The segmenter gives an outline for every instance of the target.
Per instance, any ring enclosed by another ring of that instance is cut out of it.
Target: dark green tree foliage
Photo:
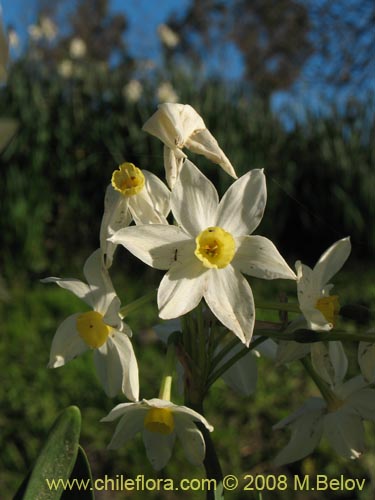
[[[235,44],[242,56],[245,68],[245,79],[250,82],[256,95],[268,98],[273,91],[288,88],[298,77],[301,69],[313,50],[308,36],[310,24],[307,10],[301,3],[293,0],[254,0],[250,2],[246,0],[193,0],[185,15],[181,18],[171,18],[169,24],[182,38],[181,44],[176,47],[177,51],[196,61],[208,60],[210,51],[231,42]]]

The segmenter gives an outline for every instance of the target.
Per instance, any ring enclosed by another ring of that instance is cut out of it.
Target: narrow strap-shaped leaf
[[[81,415],[78,407],[74,406],[70,406],[63,411],[56,419],[50,431],[46,442],[37,458],[33,468],[21,485],[13,500],[55,500],[60,499],[64,488],[62,483],[67,481],[70,477],[76,462],[78,452],[81,423]]]
[[[83,448],[79,444],[77,459],[75,463],[74,468],[70,476],[70,483],[73,487],[65,490],[61,496],[61,500],[73,500],[79,498],[79,500],[94,500],[95,496],[92,475],[90,465],[86,454]]]

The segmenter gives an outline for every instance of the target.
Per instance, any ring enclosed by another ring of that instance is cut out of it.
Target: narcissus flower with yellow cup
[[[55,283],[61,287],[70,291],[85,302],[92,309],[87,312],[73,314],[64,320],[58,328],[53,339],[50,354],[49,368],[58,368],[90,349],[94,351],[94,361],[98,377],[107,395],[113,397],[122,392],[129,400],[136,401],[139,397],[138,364],[129,338],[132,334],[131,330],[121,319],[119,314],[120,302],[113,288],[108,272],[104,267],[100,249],[97,249],[86,261],[83,271],[86,278],[87,284],[77,279],[71,278],[64,279],[55,277],[51,277],[40,280],[44,283]]]
[[[292,433],[289,443],[279,452],[274,461],[275,465],[279,466],[299,460],[307,456],[315,449],[322,437],[326,438],[337,454],[349,459],[358,459],[365,450],[365,436],[363,420],[375,421],[375,390],[370,388],[362,376],[357,376],[344,382],[348,364],[347,358],[343,353],[341,343],[329,342],[329,364],[332,365],[331,383],[332,391],[328,387],[324,392],[324,399],[319,397],[311,397],[298,409],[291,415],[285,418],[273,427],[273,429],[290,428]]]
[[[205,443],[202,433],[197,427],[195,422],[200,422],[210,432],[214,429],[201,414],[185,406],[179,406],[167,400],[155,398],[150,400],[143,399],[141,402],[119,404],[105,417],[100,421],[109,422],[121,418],[109,445],[109,449],[116,449],[127,444],[136,434],[142,433],[148,459],[155,470],[160,470],[167,464],[171,456],[176,436],[181,441],[186,458],[194,465],[202,465],[205,455]]]
[[[297,278],[271,241],[261,236],[249,236],[261,222],[266,202],[266,190],[265,177],[262,170],[250,171],[232,184],[220,202],[215,187],[190,161],[186,160],[171,195],[172,212],[178,225],[142,225],[124,228],[111,237],[110,241],[121,244],[146,264],[161,270],[168,270],[161,282],[158,291],[159,316],[163,319],[173,319],[185,314],[195,308],[203,297],[214,315],[246,345],[250,343],[254,327],[255,315],[253,295],[249,284],[242,274],[268,279],[282,278],[287,279]]]
[[[113,172],[111,184],[107,187],[104,204],[104,211],[100,231],[100,243],[107,269],[111,266],[116,245],[106,240],[118,230],[129,225],[133,219],[136,224],[167,224],[167,216],[170,210],[170,191],[160,179],[150,172],[137,168],[133,163],[123,163]]]
[[[160,139],[164,144],[164,163],[166,174],[167,183],[172,189],[177,179],[184,161],[188,157],[181,149],[186,148],[195,153],[203,155],[213,162],[219,165],[233,178],[237,178],[235,171],[229,160],[219,146],[216,140],[208,130],[202,118],[192,106],[178,103],[170,103],[164,103],[159,105],[157,110],[143,126],[143,130]]]
[[[297,273],[297,291],[300,308],[306,320],[308,328],[317,331],[327,331],[333,328],[339,312],[340,307],[337,295],[330,295],[330,291],[334,286],[328,283],[331,278],[339,271],[349,256],[351,249],[350,239],[348,237],[340,240],[335,243],[324,252],[316,264],[313,269],[297,260],[295,265]]]

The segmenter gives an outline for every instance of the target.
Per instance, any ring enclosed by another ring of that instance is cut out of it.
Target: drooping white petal
[[[358,415],[340,410],[335,412],[329,413],[324,417],[324,435],[328,440],[336,452],[338,454],[346,458],[355,459],[360,457],[364,451],[365,447],[364,438],[364,428],[361,419]]]
[[[153,468],[158,471],[162,469],[168,462],[171,456],[176,434],[173,431],[170,435],[165,435],[155,432],[151,432],[146,429],[144,429],[142,434],[147,456]]]
[[[251,234],[258,226],[263,216],[266,203],[267,195],[265,178],[263,170],[255,169],[244,175],[232,184],[226,192],[220,202],[218,210],[216,225],[221,227],[235,236],[243,236]]]
[[[104,422],[109,422],[113,421],[130,412],[140,407],[140,403],[137,403],[129,402],[127,403],[122,403],[117,405],[104,417],[99,421]]]
[[[193,253],[195,246],[194,242],[189,235],[176,226],[168,225],[154,224],[150,225],[130,226],[119,231],[109,239],[111,241],[122,245],[126,248],[134,255],[148,265],[157,269],[165,270],[170,268],[175,261],[180,256],[185,253],[186,246],[188,246],[188,253]]]
[[[95,351],[94,356],[94,361],[100,381],[106,393],[109,397],[113,397],[123,391],[127,398],[134,401],[138,401],[139,395],[138,367],[133,348],[128,336],[120,332],[114,332],[113,336],[110,336],[105,344]]]
[[[235,269],[230,265],[222,269],[210,269],[208,276],[208,284],[204,297],[210,309],[221,322],[225,326],[230,330],[244,343],[248,346],[252,337],[255,319],[255,310],[253,296],[250,286],[244,277]]]
[[[85,263],[83,271],[90,288],[92,305],[93,309],[101,314],[105,314],[109,306],[116,296],[108,271],[105,267],[103,262],[101,249],[96,249],[88,258]]]
[[[204,416],[192,409],[186,406],[174,405],[173,412],[176,418],[178,419],[180,415],[191,420],[201,422],[211,433],[213,430],[213,426],[208,422]]]
[[[185,105],[177,103],[163,103],[158,106],[158,110],[149,118],[142,128],[145,131],[157,137],[166,145],[172,149],[176,147],[180,148],[184,147],[185,142],[188,137],[195,132],[205,129],[205,125],[203,120],[195,110],[189,105]]]
[[[112,264],[114,252],[115,252],[117,245],[110,242],[107,239],[120,229],[128,226],[132,220],[132,216],[128,208],[128,198],[124,196],[113,188],[111,184],[107,187],[104,202],[104,211],[101,223],[100,232],[100,246],[103,254],[106,267],[110,268]]]
[[[370,383],[375,383],[375,343],[365,342],[359,342],[358,351],[358,362],[362,373],[366,381]]]
[[[79,313],[70,316],[63,321],[58,328],[53,338],[50,353],[50,359],[48,365],[49,368],[56,368],[62,366],[71,360],[89,349],[89,348],[79,335],[76,327],[76,323]]]
[[[267,279],[290,279],[295,280],[296,276],[292,270],[288,265],[275,246],[269,239],[261,236],[245,236],[237,239],[238,247],[232,263],[233,267],[246,274],[260,278]]]
[[[134,404],[128,407],[117,425],[113,436],[108,446],[109,449],[116,449],[127,444],[135,435],[143,430],[144,426],[144,417],[147,411],[147,408]],[[101,421],[110,421],[102,419]]]
[[[291,439],[284,449],[278,454],[274,460],[274,465],[279,466],[299,460],[307,456],[315,449],[321,438],[323,430],[323,412],[322,404],[315,400],[310,400],[305,406],[296,412],[298,414],[297,418],[290,418],[290,422],[286,422],[284,425],[290,425],[292,432]],[[281,428],[283,421],[273,427],[274,429]]]
[[[141,402],[149,407],[160,408],[174,408],[178,406],[176,405],[170,401],[165,400],[158,398],[153,398],[151,399],[142,399],[142,401]]]
[[[335,243],[323,253],[313,270],[316,287],[323,288],[325,284],[329,282],[332,277],[339,271],[349,256],[351,249],[350,237],[347,237],[340,240]]]
[[[297,287],[298,299],[301,309],[308,309],[315,308],[316,302],[320,298],[321,294],[321,290],[315,286],[312,269],[308,266],[301,263],[301,261],[296,261],[295,266],[297,273]]]
[[[175,261],[160,283],[158,291],[157,299],[159,310],[159,316],[163,319],[172,319],[183,315],[190,311],[198,305],[206,289],[209,270],[202,265],[192,252],[189,256],[184,259]]]
[[[184,230],[195,238],[200,232],[208,227],[215,225],[217,208],[219,203],[217,191],[214,186],[197,168],[192,162],[186,160],[183,165],[178,179],[172,191],[171,200],[172,211],[177,222],[181,225]]]
[[[231,163],[220,147],[217,141],[209,131],[208,128],[197,132],[187,138],[184,146],[194,153],[200,154],[222,167],[224,171],[234,178],[238,178]]]
[[[183,447],[186,458],[194,465],[202,465],[205,455],[205,442],[201,432],[191,419],[181,414],[175,413],[175,431]]]
[[[363,388],[358,391],[354,392],[346,399],[345,403],[356,411],[365,420],[369,420],[375,422],[375,390],[368,388]]]
[[[223,380],[227,383],[232,390],[244,396],[248,396],[255,392],[257,381],[257,371],[256,358],[252,350],[249,353],[245,355],[232,365],[222,376]],[[218,366],[222,365],[231,359],[237,353],[245,348],[242,344],[240,344],[230,351],[223,359]]]
[[[39,280],[43,283],[55,283],[62,288],[67,290],[71,292],[79,298],[83,300],[87,305],[93,307],[92,301],[92,297],[90,287],[85,283],[77,279],[73,278],[66,278],[66,279],[55,277],[49,277]]]

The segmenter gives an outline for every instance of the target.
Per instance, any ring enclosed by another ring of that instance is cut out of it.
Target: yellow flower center
[[[196,238],[196,248],[194,253],[199,260],[201,260],[204,266],[210,268],[225,268],[232,260],[235,253],[235,242],[232,235],[219,227],[210,227],[200,233]]]
[[[99,313],[95,311],[91,311],[86,313],[81,314],[77,317],[76,324],[78,332],[80,336],[85,342],[89,346],[93,348],[98,348],[103,345],[106,341],[111,330],[111,328],[105,324],[103,320],[103,316]]]
[[[147,430],[165,435],[171,434],[174,429],[174,418],[172,412],[169,408],[150,408],[147,413],[144,419],[144,425]]]
[[[326,319],[328,323],[335,324],[336,319],[339,312],[340,308],[339,300],[337,295],[332,295],[334,296],[330,296],[322,297],[317,300],[315,307],[317,309],[321,312]]]
[[[132,196],[139,193],[143,189],[145,182],[145,178],[141,170],[131,163],[126,162],[119,166],[119,169],[113,172],[111,181],[113,188],[121,193],[125,196]]]

